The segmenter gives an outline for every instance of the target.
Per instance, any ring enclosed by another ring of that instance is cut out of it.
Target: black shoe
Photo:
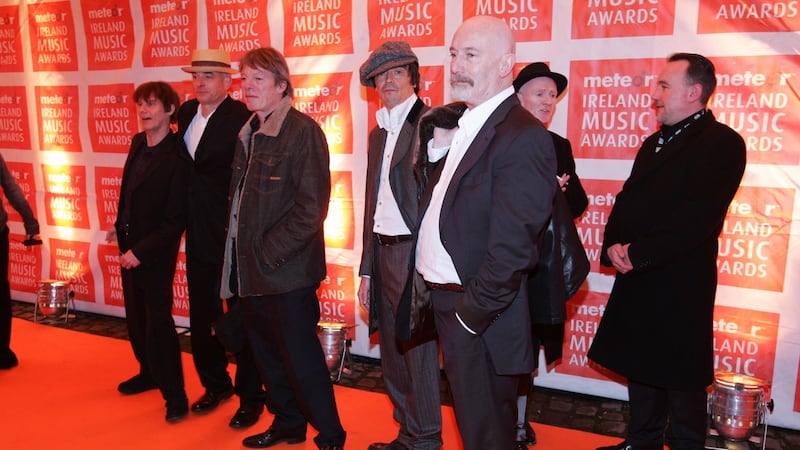
[[[596,450],[632,450],[632,445],[628,444],[626,440],[616,445],[600,447],[596,448]]]
[[[120,383],[117,388],[119,392],[125,395],[132,395],[141,393],[150,390],[157,389],[158,387],[154,381],[147,376],[140,373],[127,380]]]
[[[641,444],[634,445],[630,443],[626,440],[616,445],[609,446],[599,447],[595,450],[663,450],[663,444]]]
[[[408,450],[405,446],[396,441],[393,441],[389,443],[373,443],[368,446],[367,450]]]
[[[18,365],[18,360],[16,356],[10,348],[6,350],[1,352],[0,353],[0,369],[9,369],[14,367]]]
[[[343,445],[332,445],[330,446],[324,446],[318,448],[321,450],[342,450],[344,449]]]
[[[526,441],[516,441],[515,448],[515,450],[527,450],[528,448],[526,443],[524,442]]]
[[[249,405],[241,406],[229,422],[229,427],[237,429],[246,428],[251,426],[258,422],[260,416],[263,410],[263,405]]]
[[[535,432],[529,422],[526,421],[521,428],[524,429],[524,437],[522,437],[517,441],[527,445],[535,445],[537,441],[536,440],[536,436]],[[517,434],[520,436],[520,433]]]
[[[168,401],[166,407],[166,413],[165,418],[168,423],[176,423],[184,419],[188,415],[189,409],[188,405],[188,401],[185,397],[184,399],[175,401]]]
[[[205,393],[199,400],[192,404],[191,409],[193,413],[207,413],[213,411],[219,404],[228,399],[233,395],[234,391],[233,387],[228,387],[227,389],[217,392],[212,392],[207,389]]]
[[[295,444],[303,442],[306,440],[305,431],[297,432],[290,432],[281,430],[272,426],[262,433],[245,438],[242,443],[245,447],[252,448],[266,448],[277,444],[281,442],[285,442],[288,444]],[[336,448],[341,449],[341,447],[323,447],[332,449]]]

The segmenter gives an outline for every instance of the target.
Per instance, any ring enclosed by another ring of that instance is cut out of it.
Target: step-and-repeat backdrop
[[[115,218],[122,170],[131,137],[139,130],[132,95],[139,82],[168,80],[186,100],[193,95],[188,75],[180,70],[194,48],[224,48],[237,60],[250,48],[270,45],[284,52],[291,68],[295,107],[315,118],[326,132],[331,153],[332,193],[326,227],[328,277],[319,290],[323,319],[352,324],[353,353],[378,357],[376,340],[368,338],[362,312],[356,306],[367,135],[379,104],[374,91],[360,87],[357,69],[371,51],[386,40],[405,40],[415,49],[421,63],[420,97],[433,106],[449,100],[446,59],[451,36],[463,19],[476,15],[501,16],[515,32],[519,65],[543,59],[570,81],[551,128],[570,139],[590,203],[577,225],[594,268],[583,288],[570,303],[563,362],[537,378],[538,385],[625,399],[625,388],[592,368],[585,357],[613,284],[613,273],[597,265],[604,224],[642,140],[657,129],[650,103],[654,79],[666,56],[679,50],[707,54],[717,65],[718,87],[710,105],[718,119],[740,132],[748,144],[748,168],[720,236],[719,285],[715,318],[715,365],[719,372],[736,372],[763,380],[776,404],[769,423],[800,430],[800,231],[797,193],[800,171],[800,1],[686,0],[419,0],[116,0],[18,1],[0,0],[0,150],[39,218],[45,245],[28,249],[22,245],[24,231],[19,216],[11,211],[10,279],[14,298],[34,302],[43,279],[70,281],[78,310],[122,316],[123,303],[116,247],[103,241]],[[176,270],[174,312],[178,323],[186,325],[188,306],[183,252]],[[239,83],[230,94],[239,99]]]

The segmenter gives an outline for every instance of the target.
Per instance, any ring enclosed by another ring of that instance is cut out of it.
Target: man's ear
[[[691,102],[698,101],[702,97],[702,93],[703,89],[702,85],[698,83],[694,83],[690,88],[688,94],[688,100]]]
[[[500,67],[500,73],[501,77],[510,76],[512,72],[516,59],[515,55],[513,53],[509,53],[501,56]]]

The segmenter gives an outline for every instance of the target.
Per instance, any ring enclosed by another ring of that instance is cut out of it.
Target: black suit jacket
[[[122,224],[118,216],[115,225],[120,251],[125,252],[130,249],[141,262],[141,267],[146,268],[166,262],[174,267],[181,236],[185,227],[186,213],[186,184],[187,164],[179,156],[176,136],[172,133],[166,136],[138,183],[134,184],[130,178],[131,161],[145,148],[145,133],[141,132],[133,137],[130,149],[123,171],[121,192],[131,191],[130,204],[125,203],[126,196],[121,194],[118,211],[129,209],[129,224]]]
[[[405,224],[413,234],[416,229],[418,210],[418,188],[414,175],[414,153],[417,125],[422,116],[429,108],[418,98],[409,112],[399,133],[390,164],[389,183]],[[387,131],[377,126],[369,133],[368,146],[368,161],[366,177],[364,223],[362,239],[363,247],[359,275],[372,277],[370,297],[372,305],[369,311],[369,333],[375,332],[378,326],[378,309],[379,300],[376,296],[380,294],[377,288],[379,281],[374,277],[378,274],[373,269],[373,256],[376,243],[373,234],[374,220],[384,148],[387,136]]]
[[[556,171],[556,161],[552,141],[546,129],[520,105],[516,96],[512,95],[498,106],[475,137],[456,170],[444,197],[439,226],[442,243],[452,259],[466,293],[456,302],[456,311],[467,327],[481,335],[485,342],[494,367],[498,374],[514,374],[529,373],[533,368],[526,276],[537,263],[539,237],[549,221],[557,182],[553,175]],[[433,186],[438,182],[444,164],[440,164],[434,172],[421,200],[420,217],[424,215],[430,201]]]
[[[718,238],[729,204],[738,188],[745,167],[746,153],[744,141],[735,131],[716,121],[710,111],[683,131],[656,153],[657,133],[647,139],[637,154],[630,176],[617,196],[605,229],[601,258],[602,264],[611,265],[606,252],[611,245],[631,243],[628,251],[634,270],[617,276],[602,319],[588,355],[596,362],[633,380],[669,389],[701,389],[713,383],[713,332],[712,325],[717,275]]]
[[[570,177],[564,191],[571,214],[574,219],[581,216],[588,206],[588,198],[577,174],[575,163],[570,142],[565,138],[551,131],[550,134],[553,140],[557,162],[557,176],[567,173]]]
[[[178,136],[181,146],[181,156],[189,163],[188,192],[187,202],[188,206],[187,238],[186,242],[187,258],[209,264],[221,265],[224,251],[225,229],[227,225],[228,192],[231,178],[231,166],[235,147],[239,132],[251,115],[244,103],[234,100],[228,96],[217,108],[210,118],[198,145],[194,159],[189,154],[184,143],[184,136],[199,107],[199,102],[195,98],[186,102],[178,110]]]

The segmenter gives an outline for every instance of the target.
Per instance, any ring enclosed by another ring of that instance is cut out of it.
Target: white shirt
[[[411,233],[403,218],[389,182],[389,176],[394,152],[399,134],[411,109],[419,97],[412,95],[402,103],[389,110],[385,106],[376,112],[376,120],[379,127],[385,130],[387,134],[383,152],[383,157],[380,164],[379,182],[373,227],[373,233],[391,236],[407,235]]]
[[[459,277],[452,259],[442,243],[440,232],[440,217],[443,200],[454,174],[467,150],[473,142],[474,138],[497,107],[510,96],[514,94],[513,87],[509,87],[473,109],[466,110],[458,122],[459,127],[454,136],[438,182],[433,189],[431,199],[422,220],[419,231],[418,243],[416,249],[416,269],[426,281],[443,284],[450,283],[463,284]]]
[[[196,151],[202,136],[210,118],[216,109],[205,118],[202,114],[202,106],[198,105],[197,111],[189,125],[184,135],[184,141],[190,155],[194,160]]]

